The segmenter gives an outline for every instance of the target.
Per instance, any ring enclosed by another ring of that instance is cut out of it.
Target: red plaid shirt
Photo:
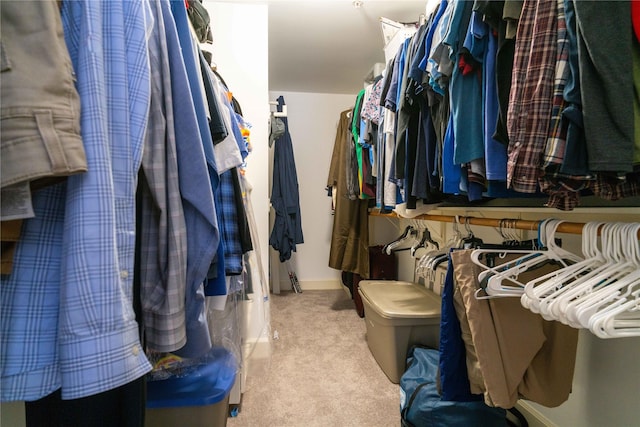
[[[507,170],[507,186],[517,191],[528,193],[536,192],[541,171],[542,158],[549,132],[549,121],[551,116],[557,45],[557,0],[525,0],[517,32],[512,80],[507,119],[509,138]]]

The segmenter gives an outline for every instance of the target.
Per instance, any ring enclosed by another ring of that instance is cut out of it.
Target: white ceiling
[[[326,0],[322,1],[304,0],[272,0],[267,2],[269,11],[269,87],[271,91],[280,91],[355,94],[363,87],[364,78],[376,62],[384,62],[384,45],[380,22],[381,17],[400,22],[416,22],[425,11],[426,0],[398,1],[362,0],[359,8],[354,7],[354,0]]]

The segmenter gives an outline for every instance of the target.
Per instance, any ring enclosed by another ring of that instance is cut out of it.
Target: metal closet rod
[[[539,221],[503,218],[505,219],[475,217],[469,216],[458,216],[458,222],[462,225],[466,223],[472,225],[484,226],[497,228],[501,226],[508,228],[512,228],[526,230],[538,230]],[[404,219],[411,219],[456,223],[456,216],[448,215],[436,215],[426,214],[420,215],[414,218],[407,218],[401,217],[394,213],[383,213],[374,210],[369,213],[373,216],[394,217]],[[558,225],[556,232],[571,234],[581,234],[585,223],[573,222],[563,222]],[[637,237],[640,239],[640,230]]]

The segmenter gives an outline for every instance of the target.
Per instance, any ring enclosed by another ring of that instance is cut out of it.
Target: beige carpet
[[[366,330],[364,320],[358,317],[352,301],[343,290],[325,290],[321,291],[305,291],[301,294],[287,293],[271,296],[271,332],[277,331],[279,338],[273,341],[273,350],[270,369],[263,374],[249,379],[238,416],[228,419],[227,427],[344,427],[396,427],[400,425],[399,406],[399,387],[389,381],[371,354],[366,342]]]

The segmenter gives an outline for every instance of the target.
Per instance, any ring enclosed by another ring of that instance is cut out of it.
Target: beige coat
[[[353,142],[350,126],[350,120],[351,110],[341,112],[340,121],[337,129],[327,185],[334,188],[336,202],[329,260],[329,267],[343,271],[357,273],[363,278],[369,278],[369,259],[368,244],[369,246],[367,200],[350,200],[347,195],[346,179],[347,173],[347,151]]]

